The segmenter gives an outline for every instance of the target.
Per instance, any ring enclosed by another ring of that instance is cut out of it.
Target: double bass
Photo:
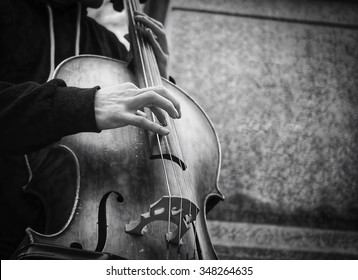
[[[102,88],[126,82],[134,83],[139,87],[163,86],[173,94],[181,103],[182,118],[173,120],[167,116],[167,125],[171,133],[166,136],[160,136],[140,128],[131,126],[94,133],[81,133],[65,137],[46,151],[45,160],[38,164],[45,167],[42,175],[29,185],[27,191],[38,195],[44,203],[47,221],[45,233],[39,233],[30,228],[26,230],[26,238],[23,245],[38,244],[55,248],[69,248],[74,251],[105,253],[125,259],[216,259],[217,256],[211,242],[206,222],[206,214],[224,197],[217,186],[220,167],[221,155],[218,138],[211,122],[201,107],[187,94],[168,80],[161,78],[153,51],[146,40],[137,29],[134,14],[140,7],[136,0],[123,0],[128,15],[132,54],[134,61],[134,70],[125,62],[101,56],[91,55],[80,55],[65,60],[56,68],[53,78],[63,79],[69,86],[84,87],[101,86]],[[143,108],[147,116],[154,121],[158,121],[149,108]]]

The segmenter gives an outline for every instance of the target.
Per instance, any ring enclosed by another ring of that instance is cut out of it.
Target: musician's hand
[[[95,98],[95,115],[98,129],[102,130],[132,125],[140,127],[161,135],[167,135],[169,131],[166,127],[165,113],[161,110],[165,110],[172,118],[180,118],[180,105],[176,98],[174,98],[164,87],[155,87],[139,89],[132,83],[126,83],[118,85],[104,88],[97,91]],[[163,126],[150,120],[149,120],[144,112],[139,110],[148,106]]]
[[[156,57],[161,76],[168,79],[169,50],[166,35],[163,24],[162,23],[150,17],[143,13],[135,12],[135,20],[145,25],[139,29],[143,36],[148,39],[151,44],[153,48],[154,53]]]

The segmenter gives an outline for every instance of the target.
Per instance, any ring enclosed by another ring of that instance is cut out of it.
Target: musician
[[[24,237],[24,230],[29,227],[41,232],[44,224],[44,215],[41,203],[21,190],[29,181],[29,170],[32,164],[25,155],[36,151],[59,140],[64,136],[84,132],[98,133],[102,130],[131,125],[135,125],[162,135],[168,134],[169,130],[165,127],[163,109],[173,118],[181,117],[178,101],[163,88],[139,89],[132,84],[128,83],[106,88],[82,88],[70,87],[62,80],[49,78],[55,67],[66,58],[79,54],[96,54],[123,60],[127,60],[127,50],[118,40],[115,35],[87,16],[86,7],[99,8],[104,0],[2,0],[0,6],[0,125],[1,129],[0,146],[0,177],[1,217],[0,254],[2,259],[9,258]],[[140,30],[152,44],[162,76],[167,78],[168,48],[164,31],[161,25],[153,19],[138,13],[135,18],[147,27]],[[144,106],[152,106],[162,109],[154,110],[159,120],[163,120],[161,125],[148,120],[138,109]],[[113,0],[114,8],[118,10],[124,9],[121,0]]]

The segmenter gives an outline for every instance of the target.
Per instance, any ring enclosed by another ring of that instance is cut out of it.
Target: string
[[[144,69],[146,65],[150,65],[148,58],[145,54],[145,52],[143,53],[140,47],[139,48],[140,55],[141,61],[143,63],[141,63],[143,71],[143,75],[145,79],[145,87],[154,86],[154,82],[152,72]],[[164,158],[161,146],[160,145],[160,139],[158,135],[156,135],[161,156],[163,164],[163,168],[166,175],[165,177],[166,177],[168,188],[169,195],[171,196],[171,193],[167,174],[164,163]],[[137,32],[135,29],[136,34],[136,38],[138,46],[140,46],[144,46],[143,39]],[[137,2],[134,2],[136,10],[138,10],[138,6]],[[132,6],[131,8],[132,16],[132,20],[134,11]],[[154,116],[153,112],[151,112],[153,120],[154,120]],[[149,80],[147,76],[151,76]],[[135,25],[135,23],[133,20],[133,25]],[[144,61],[145,59],[147,62],[146,64]],[[147,81],[151,81],[150,83]]]
[[[147,63],[147,67],[151,68],[148,73],[150,77],[151,82],[151,86],[162,85],[161,77],[157,66],[156,68],[157,63],[152,49],[149,45],[147,41],[143,40],[142,36],[139,36],[139,38],[141,45],[144,49],[143,55],[144,59]],[[181,220],[182,222],[183,197],[180,185],[178,188],[180,195],[179,217],[178,234],[178,244],[180,245],[182,225]],[[171,166],[178,186],[179,179],[178,181],[178,175],[174,165],[175,165],[172,155],[171,148],[168,141],[167,136],[163,136],[163,138],[169,151],[169,155],[171,164]],[[168,233],[170,232],[172,203],[171,204],[172,198],[171,194],[169,199],[168,226]],[[160,143],[160,139],[158,135],[156,135],[157,139],[160,148],[161,154],[162,152]],[[169,244],[167,244],[167,258],[169,258]],[[178,259],[180,252],[180,247],[178,246],[177,257]],[[155,118],[153,112],[151,112],[153,121]]]
[[[136,43],[138,47],[139,56],[141,61],[141,64],[140,62],[142,68],[145,87],[148,87],[149,85],[147,74],[152,72],[146,71],[145,66],[145,65],[149,65],[147,60],[147,63],[144,63],[144,59],[146,58],[142,52],[140,46],[143,46],[143,39],[140,35],[135,27],[134,14],[134,8],[138,9],[138,4],[135,0],[134,3],[128,0],[128,11],[130,15],[130,19],[132,20],[133,33],[134,32],[136,36],[135,37]],[[171,193],[167,170],[164,162],[164,158],[162,148],[161,148],[159,135],[155,135],[158,143],[162,165],[164,171],[166,183],[168,191],[169,200],[168,201],[168,226],[167,230],[168,234],[170,232],[171,216],[171,207],[172,202],[171,199],[172,195]],[[169,259],[169,244],[167,241],[167,259]],[[151,112],[153,120],[154,120],[154,116],[152,112]],[[153,85],[153,81],[151,76],[152,83]]]
[[[171,165],[174,175],[175,178],[177,183],[180,196],[180,202],[179,223],[178,227],[179,241],[179,245],[180,243],[182,227],[183,211],[182,212],[183,206],[183,196],[182,189],[180,183],[178,179],[177,169],[175,168],[175,164],[172,156],[173,152],[170,144],[169,143],[168,136],[164,136],[163,138],[166,146],[168,148]],[[152,48],[149,47],[147,42],[145,43],[147,51],[146,55],[151,62],[150,65],[156,65],[156,59]],[[156,77],[158,77],[157,82],[158,85],[162,85],[162,83],[159,72],[158,67],[153,67],[154,72],[156,72],[155,78]],[[169,121],[168,125],[172,131],[170,123],[171,125],[172,121],[171,120],[168,116],[167,118]],[[184,179],[184,184],[186,188],[187,186],[185,181],[185,177],[182,172],[182,175]],[[180,161],[179,160],[179,164],[182,170],[183,170],[182,162]],[[179,257],[180,251],[180,246],[178,246],[178,251],[177,253]],[[191,204],[189,207],[190,211],[191,209]]]
[[[164,136],[163,138],[167,147],[169,151],[169,155],[173,172],[176,179],[180,196],[180,203],[179,224],[178,229],[179,239],[179,243],[180,243],[182,227],[183,211],[182,212],[183,206],[183,195],[181,187],[178,178],[177,169],[175,168],[175,164],[172,156],[173,152],[167,136]],[[148,47],[148,43],[146,47],[148,50],[147,54],[148,58],[151,62],[150,66],[151,65],[156,65],[156,59],[154,54],[152,48]],[[157,67],[153,67],[154,71],[157,72],[156,78],[161,76]],[[171,123],[172,123],[171,119],[167,116],[168,122],[168,127],[169,125],[171,131],[173,131],[171,127]],[[187,185],[186,183],[184,174],[182,172],[182,175],[184,179],[184,184],[187,189]],[[159,77],[157,84],[162,85],[161,79]],[[182,162],[180,161],[179,160],[179,164],[182,170],[183,170]],[[180,253],[180,246],[178,246],[178,256]],[[189,206],[189,211],[191,211],[191,203]],[[174,122],[173,125],[174,127]]]
[[[171,219],[172,199],[172,195],[168,178],[166,166],[165,167],[164,161],[160,138],[158,134],[156,134],[156,137],[162,160],[163,169],[165,173],[165,177],[167,182],[168,188],[169,199],[168,202],[168,214],[167,233],[169,234],[171,231]],[[142,47],[144,51],[142,54],[143,56],[143,60],[145,60],[146,61],[145,66],[147,66],[147,68],[152,68],[149,66],[154,65],[152,60],[151,62],[147,54],[149,53],[150,49],[150,48],[146,42],[141,35],[141,33],[140,32],[138,37],[140,43],[140,47]],[[159,83],[157,78],[155,82],[155,77],[158,77],[158,75],[154,75],[155,69],[153,66],[152,69],[148,69],[142,74],[150,76],[150,82],[151,80],[150,86],[160,85],[160,81]],[[169,240],[167,240],[167,259],[169,259]],[[151,110],[151,116],[153,121],[155,120],[155,116],[153,112]],[[136,2],[137,5],[136,10],[139,10],[138,3]]]
[[[181,156],[183,158],[184,162],[186,162],[182,148],[182,147],[179,140],[178,134],[175,123],[174,122],[171,118],[167,118],[169,119],[169,126],[172,133],[175,137],[176,138],[174,144],[179,147]],[[152,49],[150,47],[149,50],[148,54],[153,66],[156,63],[155,56]],[[189,189],[186,177],[183,172],[182,175],[186,189],[190,192],[192,197],[194,197],[193,191],[191,187]],[[170,155],[171,160],[172,160],[172,156],[171,145],[169,145],[167,137],[163,137],[169,149]],[[198,239],[197,238],[197,232],[195,229],[195,221],[192,221],[193,225],[194,235],[194,240]],[[182,197],[183,197],[182,192],[180,187],[179,190],[181,198],[181,209],[183,208]],[[190,214],[189,219],[192,218],[191,214],[192,210],[192,206],[193,205],[189,204],[189,212]],[[183,171],[184,169],[182,163],[182,161],[179,161],[179,164]],[[188,172],[189,177],[189,181],[192,181],[190,172]],[[179,225],[179,233],[181,233],[181,222]],[[182,215],[180,215],[180,221],[183,219]],[[197,245],[195,241],[195,250],[198,250],[196,249]],[[156,72],[159,73],[158,69],[159,68],[154,68],[158,71]],[[177,175],[176,170],[174,167],[174,171]],[[194,257],[195,255],[195,251],[194,252]],[[175,177],[179,176],[175,175]],[[179,251],[178,249],[178,253],[179,255]],[[161,78],[160,81],[161,83]]]
[[[153,50],[137,31],[135,27],[134,14],[134,9],[139,10],[139,5],[137,1],[131,2],[129,0],[128,6],[133,27],[135,34],[135,38],[138,48],[139,56],[143,73],[145,87],[158,85],[162,85],[161,78],[158,68],[156,65],[156,59]],[[171,210],[171,202],[172,198],[168,176],[164,160],[163,152],[161,146],[159,135],[156,135],[164,172],[169,195],[168,227],[168,232],[170,232]],[[180,186],[179,185],[180,200],[180,204],[178,236],[179,240],[178,257],[180,253],[181,229],[181,222],[183,218],[183,194]],[[167,122],[175,138],[174,145],[179,147],[181,156],[183,156],[183,152],[174,122],[171,118],[165,118],[170,121]],[[172,157],[172,150],[167,136],[162,136],[169,151],[169,155],[172,167],[177,183],[179,182],[177,172],[174,166],[174,161]],[[188,187],[186,179],[182,172],[182,175],[186,189],[190,191],[193,197],[192,189]],[[194,230],[194,244],[196,249],[196,236],[197,238],[196,230]],[[169,256],[169,244],[167,244],[167,259]],[[191,215],[192,208],[190,202],[189,207],[189,214]],[[184,170],[181,160],[179,162],[180,167]],[[152,119],[154,120],[154,115],[151,111]],[[146,66],[152,69],[145,69]],[[141,48],[141,47],[143,48],[143,53]],[[174,130],[171,128],[174,127]]]
[[[169,155],[174,176],[176,180],[179,192],[180,198],[180,206],[178,232],[178,242],[180,246],[181,240],[182,224],[183,216],[183,196],[182,189],[179,183],[178,176],[174,161],[172,156],[173,152],[167,136],[164,136],[163,139],[169,151]],[[162,85],[162,82],[158,67],[155,67],[157,64],[155,56],[153,50],[149,45],[147,41],[144,41],[144,46],[147,52],[144,52],[144,57],[145,55],[147,61],[150,61],[148,66],[153,66],[151,73],[154,77],[153,81],[156,77],[156,83],[153,85]],[[184,174],[182,173],[184,180],[184,185],[188,190]],[[182,162],[179,160],[179,164],[183,171]],[[179,257],[180,251],[180,247],[179,245],[177,254]],[[172,122],[170,118],[166,118],[170,120],[169,123],[169,127]],[[191,203],[189,206],[189,211],[191,211]]]
[[[170,118],[166,118],[170,120],[169,121],[168,126],[173,132],[172,127],[174,127],[174,132],[171,134],[175,136],[175,137],[176,143],[175,141],[176,146],[179,146],[180,153],[185,163],[184,155],[179,139],[178,135],[174,121]],[[147,42],[145,42],[145,44],[147,51],[148,52],[144,53],[145,56],[149,56],[149,60],[151,61],[149,65],[157,66],[156,61],[155,55],[152,48],[147,46],[149,46]],[[151,72],[156,72],[156,73],[155,77],[159,77],[157,79],[157,83],[158,85],[162,85],[162,80],[161,80],[159,71],[158,67],[153,67]],[[182,164],[182,162],[179,162],[180,167],[184,170],[185,168]],[[165,138],[167,142],[168,141],[166,136]],[[168,145],[168,146],[170,150],[170,145]],[[185,176],[182,177],[185,179]]]
[[[153,66],[149,74],[155,73],[154,77],[158,78],[157,79],[157,85],[161,85],[162,83],[161,77],[156,63],[156,59],[153,50],[149,45],[147,41],[144,41],[145,51],[143,55],[145,56],[147,61],[149,60],[151,61],[147,66]],[[182,158],[183,158],[185,163],[183,150],[181,145],[179,139],[176,127],[174,121],[170,118],[166,118],[169,120],[168,125],[176,141],[174,141],[174,146],[179,146],[180,153]],[[176,170],[173,166],[173,160],[172,156],[171,145],[169,145],[168,138],[166,135],[163,139],[164,139],[169,150],[169,155],[172,163],[172,167],[175,173],[175,177],[178,183],[178,178]],[[184,181],[185,188],[190,192],[192,197],[194,197],[192,188],[189,188],[186,178],[183,173],[181,173]],[[180,209],[183,209],[183,196],[182,192],[181,187],[179,187],[180,197],[181,198]],[[193,225],[194,233],[194,241],[197,237],[197,232],[195,229],[194,221],[192,221]],[[179,164],[183,171],[185,169],[182,162],[179,160]],[[190,202],[189,207],[189,213],[191,218],[192,207]],[[179,230],[179,238],[181,231],[181,223],[180,221],[178,232]],[[182,217],[182,210],[180,213],[180,220],[182,222],[183,215]],[[191,175],[189,171],[189,178],[191,182]],[[194,242],[196,250],[196,243]],[[178,150],[178,148],[175,149]],[[178,252],[179,255],[179,249]]]
[[[174,122],[171,118],[166,118],[169,119],[168,124],[169,127],[172,132],[172,135],[176,138],[174,142],[175,145],[180,147],[179,148],[182,159],[183,157],[184,162],[186,162],[181,144],[180,143],[176,126]],[[152,49],[148,47],[148,51],[149,50],[147,54],[149,55],[151,62],[150,66],[151,65],[156,65],[156,61],[154,53]],[[193,189],[188,187],[188,182],[187,184],[186,175],[185,177],[183,172],[182,175],[186,189],[191,193],[192,197],[194,197],[194,195],[192,190]],[[168,147],[170,153],[170,157],[173,162],[171,154],[172,156],[171,146],[169,145],[167,137],[165,135],[164,139]],[[197,232],[195,229],[195,221],[192,221],[193,225],[194,233],[194,240],[196,240],[197,236]],[[181,198],[181,210],[182,208],[182,196],[183,198],[182,192],[180,187],[179,190]],[[160,77],[159,71],[157,67],[153,69],[156,70],[158,78],[159,77]],[[183,171],[185,169],[184,168],[181,161],[179,161],[179,164]],[[193,212],[192,211],[192,206],[193,205],[189,204],[189,213]],[[189,177],[189,178],[191,182],[191,175],[189,171],[188,173]],[[181,230],[181,223],[178,225],[180,226],[179,231],[180,234]],[[182,214],[180,217],[180,222],[182,219]],[[161,79],[159,79],[160,83],[161,85]],[[195,246],[196,248],[196,244],[195,242]],[[174,176],[177,177],[177,175]],[[175,173],[176,175],[176,170]]]

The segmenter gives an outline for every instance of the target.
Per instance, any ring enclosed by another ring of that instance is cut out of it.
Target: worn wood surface
[[[181,154],[165,154],[155,158],[149,138],[151,134],[146,130],[131,126],[110,130],[104,130],[99,133],[82,133],[65,137],[57,144],[49,148],[49,154],[60,149],[64,155],[72,160],[58,160],[56,169],[66,169],[68,162],[76,162],[76,172],[68,170],[63,178],[76,177],[68,180],[66,185],[57,176],[58,182],[52,177],[42,179],[42,184],[33,186],[37,193],[48,195],[47,186],[51,183],[52,187],[71,195],[66,198],[71,202],[75,200],[71,213],[59,218],[65,221],[60,229],[45,235],[28,230],[30,240],[41,243],[78,248],[93,251],[110,253],[128,259],[213,259],[217,258],[209,237],[206,222],[206,200],[212,198],[222,199],[217,185],[220,154],[217,137],[210,122],[203,111],[190,97],[170,83],[163,79],[163,84],[181,103],[182,118],[167,122],[171,131],[170,135],[176,134],[176,143],[172,137],[155,138],[179,147]],[[83,55],[66,60],[55,69],[54,77],[62,79],[70,86],[91,87],[98,85],[102,88],[126,82],[137,84],[137,80],[124,62],[100,56]],[[171,159],[177,155],[187,167],[185,170]],[[50,228],[58,228],[58,221],[53,217],[47,222],[56,224]],[[51,200],[51,206],[58,210],[57,200]],[[129,231],[137,225],[137,220],[140,227],[137,231]],[[76,196],[70,191],[65,191],[75,189]]]

